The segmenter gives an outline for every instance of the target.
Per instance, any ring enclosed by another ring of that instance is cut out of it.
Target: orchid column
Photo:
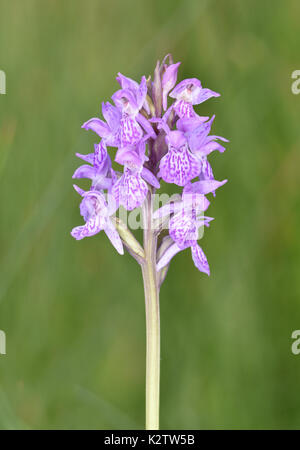
[[[120,74],[116,77],[121,88],[112,95],[113,105],[108,102],[102,104],[102,113],[105,121],[95,117],[84,123],[83,128],[92,130],[102,139],[95,145],[93,153],[77,156],[87,162],[75,171],[73,178],[87,178],[91,180],[90,191],[85,191],[74,184],[75,189],[82,198],[80,208],[85,224],[74,228],[70,234],[78,240],[94,235],[103,230],[117,251],[122,255],[125,248],[141,266],[144,284],[146,316],[146,429],[159,429],[160,329],[159,306],[159,289],[165,279],[172,257],[181,251],[190,247],[193,261],[198,270],[209,275],[210,271],[206,256],[198,243],[200,230],[209,225],[212,219],[204,214],[210,203],[205,195],[212,193],[215,197],[215,190],[228,180],[216,181],[207,157],[214,149],[222,153],[225,149],[218,141],[228,141],[222,137],[209,134],[214,118],[199,116],[192,107],[220,94],[203,87],[198,79],[193,78],[182,81],[174,88],[180,63],[174,63],[168,54],[161,64],[157,62],[153,79],[142,77],[140,84]],[[116,214],[121,205],[128,211],[141,207],[143,212],[143,246],[139,243],[126,224]],[[160,180],[182,187],[182,192],[173,197],[159,209],[154,210],[154,197],[160,187]],[[123,173],[113,168],[107,147],[117,148],[114,161],[123,167]],[[176,100],[168,108],[168,96]]]

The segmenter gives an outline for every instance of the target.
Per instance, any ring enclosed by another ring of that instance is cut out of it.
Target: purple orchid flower
[[[138,106],[139,110],[143,107],[148,114],[150,114],[150,111],[148,103],[146,98],[147,94],[147,87],[146,80],[145,76],[142,77],[140,85],[135,81],[123,75],[119,72],[117,77],[116,78],[122,89],[127,89],[131,91],[134,95],[136,99],[136,102]]]
[[[202,88],[200,80],[195,78],[192,78],[181,81],[170,94],[169,93],[170,97],[176,99],[175,103],[173,107],[177,114],[181,118],[193,118],[197,117],[192,105],[197,105],[203,102],[212,97],[216,97],[220,96],[220,94],[209,89]]]
[[[124,166],[124,171],[122,175],[113,186],[112,192],[118,204],[121,204],[126,210],[132,210],[142,205],[146,197],[148,190],[147,182],[156,188],[160,187],[158,180],[150,170],[143,166],[144,162],[148,160],[145,154],[145,139],[140,142],[138,146],[119,149],[116,155],[115,161]]]
[[[177,128],[185,133],[191,152],[198,158],[200,164],[199,179],[202,180],[214,180],[213,171],[210,164],[207,159],[207,157],[211,152],[216,150],[222,153],[225,151],[225,147],[215,140],[220,140],[224,142],[229,142],[226,138],[219,136],[209,135],[210,129],[215,118],[215,114],[210,120],[204,123],[199,123],[197,119],[179,119],[176,124]],[[215,193],[213,190],[213,194],[215,197]]]
[[[188,210],[183,209],[171,218],[169,226],[170,244],[166,249],[157,264],[157,271],[160,271],[164,267],[170,264],[171,259],[179,252],[187,248],[191,248],[192,256],[194,263],[198,270],[207,274],[210,275],[210,271],[207,259],[201,247],[197,244],[199,228],[203,226],[209,226],[209,222],[214,219],[203,216],[199,218],[197,217],[195,209]]]
[[[111,165],[111,160],[107,152],[106,146],[103,140],[98,144],[94,145],[95,152],[87,155],[76,153],[76,156],[93,165],[88,165],[88,164],[80,166],[74,173],[72,178],[77,179],[83,178],[87,178],[92,179],[91,190],[97,190],[101,191],[106,190],[110,190],[112,186]]]
[[[199,161],[189,150],[187,141],[185,138],[183,133],[175,130],[176,131],[170,131],[166,137],[166,141],[168,146],[168,153],[161,159],[159,169],[160,167],[159,176],[168,183],[173,183],[179,186],[185,186],[187,183],[198,175],[200,171],[200,166]]]
[[[143,128],[151,137],[156,138],[155,133],[148,121],[140,112],[143,107],[149,114],[149,106],[146,99],[147,93],[147,86],[146,79],[143,75],[140,85],[134,81],[128,78],[119,73],[117,79],[122,88],[112,95],[114,103],[121,113],[122,117],[120,123],[120,143],[121,147],[125,147],[129,145],[137,145],[143,136]]]
[[[197,243],[199,230],[200,227],[207,226],[213,218],[208,217],[203,214],[207,209],[210,202],[206,199],[205,195],[215,190],[225,184],[227,180],[220,181],[212,180],[206,180],[193,183],[188,183],[183,190],[182,201],[169,205],[165,205],[154,213],[154,218],[161,218],[169,214],[173,214],[169,223],[169,235],[171,239],[163,254],[157,264],[157,270],[161,270],[164,267],[169,264],[174,255],[180,251],[189,247],[191,248],[192,256],[195,266],[202,272],[210,274],[208,262],[204,253]]]
[[[92,191],[84,192],[79,190],[80,194],[84,197],[80,205],[80,212],[86,222],[85,225],[76,227],[72,230],[71,234],[76,240],[80,240],[86,237],[93,236],[103,230],[120,255],[124,253],[122,241],[110,218],[115,213],[115,208],[108,205],[103,194],[97,191]],[[77,186],[75,189],[78,191]]]
[[[177,184],[179,186],[185,186],[189,181],[198,176],[200,169],[200,164],[198,159],[193,155],[189,149],[187,140],[184,133],[179,130],[171,130],[167,124],[163,119],[154,118],[150,121],[158,124],[158,129],[162,129],[165,131],[166,135],[165,139],[168,146],[168,152],[160,161],[158,176],[162,178],[165,182]]]
[[[225,151],[225,147],[224,147],[215,140],[220,140],[224,142],[229,142],[226,138],[219,136],[211,135],[209,136],[212,124],[215,118],[214,114],[211,119],[203,123],[199,123],[197,119],[179,119],[176,124],[178,130],[183,131],[188,141],[189,147],[194,154],[201,156],[205,156],[209,155],[212,151],[217,150],[222,153]]]
[[[119,147],[120,143],[120,134],[121,118],[121,114],[117,107],[112,105],[108,102],[102,102],[102,112],[104,119],[105,117],[106,122],[98,118],[93,118],[83,124],[82,128],[89,130],[90,129],[98,134],[108,146],[115,147]]]

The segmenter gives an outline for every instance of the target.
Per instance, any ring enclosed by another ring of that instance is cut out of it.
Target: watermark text
[[[6,75],[4,71],[0,70],[0,94],[6,94]]]

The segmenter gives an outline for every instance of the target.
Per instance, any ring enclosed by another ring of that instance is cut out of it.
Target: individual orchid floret
[[[168,126],[164,121],[157,119],[153,119],[152,122],[158,122],[158,128],[163,128],[166,133],[165,139],[168,146],[168,153],[160,160],[159,171],[158,175],[167,183],[173,183],[179,186],[185,186],[187,183],[198,175],[200,171],[200,165],[199,161],[190,151],[188,147],[188,143],[184,133],[178,130],[170,130]]]
[[[125,147],[129,145],[133,146],[140,142],[144,135],[142,127],[153,137],[156,136],[151,126],[143,115],[139,113],[140,107],[141,106],[133,92],[128,89],[121,89],[113,94],[112,98],[115,104],[121,113],[122,117],[120,121],[120,146]]]
[[[113,94],[112,99],[121,112],[123,117],[127,118],[128,116],[132,119],[135,119],[154,140],[156,135],[148,121],[140,111],[144,108],[147,114],[150,114],[150,109],[147,100],[147,84],[145,76],[142,77],[140,85],[132,79],[126,77],[119,72],[117,79],[122,89]],[[137,129],[139,128],[134,125],[131,119],[127,126],[129,135]],[[138,142],[131,139],[126,139],[121,141],[121,146],[128,144],[132,145]],[[124,130],[125,135],[126,137],[126,130]]]
[[[159,169],[160,167],[159,176],[168,183],[173,183],[179,186],[184,186],[198,175],[200,170],[200,165],[198,160],[190,151],[183,133],[175,130],[169,133],[166,137],[166,141],[168,145],[168,153],[161,159]]]
[[[193,183],[188,183],[183,190],[182,197],[182,201],[174,204],[171,211],[172,215],[169,222],[169,228],[170,244],[161,257],[157,265],[157,270],[161,270],[164,267],[169,264],[174,255],[180,251],[189,247],[191,248],[192,256],[195,266],[201,271],[209,274],[209,266],[203,250],[197,244],[199,229],[205,226],[209,226],[210,221],[214,219],[203,215],[209,206],[209,202],[206,198],[205,195],[216,190],[227,182],[227,180],[220,181],[212,180],[208,181],[201,181]],[[162,207],[154,213],[154,218],[162,217],[168,212]]]
[[[119,132],[120,128],[121,114],[117,107],[112,105],[108,102],[102,102],[102,112],[104,119],[105,117],[106,122],[98,118],[93,118],[84,123],[81,127],[87,130],[91,129],[93,131],[98,134],[108,146],[114,147],[118,147],[120,144],[120,139]]]
[[[141,206],[145,200],[148,190],[147,183],[143,180],[139,171],[133,170],[127,166],[124,166],[124,171],[122,175],[118,180],[114,186],[112,192],[118,204],[122,205],[125,209],[130,211]]]
[[[106,146],[103,140],[98,144],[93,145],[95,149],[94,153],[84,155],[77,153],[76,156],[80,158],[89,163],[81,166],[74,172],[73,177],[74,179],[87,178],[92,179],[91,190],[108,190],[112,187],[111,166],[111,160],[107,152]]]
[[[177,74],[179,66],[181,63],[179,61],[178,63],[172,64],[168,66],[167,67],[163,75],[162,80],[162,87],[163,107],[165,111],[167,108],[167,97],[170,91],[172,90],[176,83],[177,79]]]
[[[206,180],[192,183],[190,182],[183,188],[182,195],[178,198],[176,197],[175,201],[171,201],[167,203],[153,213],[153,218],[160,222],[164,222],[174,214],[181,214],[194,217],[201,215],[200,220],[203,220],[202,213],[206,211],[210,204],[209,200],[204,196],[214,191],[225,184],[227,180],[220,181],[214,180]]]
[[[213,172],[210,164],[207,159],[207,157],[211,152],[216,150],[222,153],[225,151],[225,147],[216,140],[220,140],[224,142],[229,142],[226,138],[219,136],[209,135],[215,116],[213,116],[208,122],[200,123],[195,119],[186,119],[188,118],[179,119],[176,124],[177,128],[185,133],[191,152],[198,158],[200,165],[199,180],[214,180]],[[214,190],[212,195],[215,195]]]
[[[124,171],[122,175],[113,186],[112,192],[118,204],[122,205],[127,210],[132,210],[142,205],[146,197],[148,190],[147,182],[156,188],[159,188],[159,183],[156,177],[150,170],[143,166],[144,162],[148,159],[145,154],[145,141],[142,140],[138,146],[121,149],[117,152],[115,161],[124,166]]]
[[[197,105],[203,102],[212,97],[216,97],[220,96],[220,94],[209,89],[202,88],[200,80],[192,78],[181,81],[170,94],[169,93],[170,97],[176,99],[175,103],[173,107],[177,114],[181,118],[188,117],[192,118],[197,116],[193,108],[193,105]]]
[[[212,218],[204,218],[202,221],[193,219],[192,215],[182,214],[182,213],[174,216],[170,222],[170,238],[169,245],[161,256],[157,264],[157,271],[161,271],[165,266],[169,265],[172,258],[179,252],[187,248],[191,248],[192,258],[196,267],[200,271],[210,275],[210,268],[206,257],[201,247],[197,244],[198,234],[198,229],[204,225],[208,226],[209,222]]]
[[[217,150],[221,153],[225,152],[225,147],[215,141],[220,140],[224,142],[230,142],[225,138],[220,136],[210,135],[208,134],[210,133],[212,124],[215,118],[214,114],[209,121],[202,123],[197,123],[197,120],[179,119],[176,124],[177,128],[178,129],[184,132],[188,142],[190,150],[195,154],[200,156],[200,157],[209,155],[212,151]]]
[[[141,110],[143,106],[145,110],[149,115],[150,112],[148,103],[146,98],[147,94],[147,84],[145,76],[142,77],[140,85],[135,81],[123,75],[119,72],[117,77],[116,78],[122,89],[128,89],[134,94],[139,111],[140,110]]]
[[[83,199],[80,205],[80,212],[85,221],[85,225],[76,227],[72,230],[71,234],[76,240],[80,240],[86,237],[93,236],[103,230],[120,255],[124,253],[122,242],[119,235],[114,226],[110,218],[115,211],[115,208],[108,205],[103,194],[97,191],[89,191],[82,193]]]

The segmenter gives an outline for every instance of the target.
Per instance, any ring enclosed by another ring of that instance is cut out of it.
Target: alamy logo
[[[296,355],[300,354],[300,330],[294,330],[292,333],[291,338],[294,339],[294,342],[292,343],[291,350],[294,355]]]
[[[0,94],[6,94],[6,75],[4,71],[0,70]]]
[[[0,330],[0,355],[5,355],[6,353],[6,335],[4,331]]]
[[[296,95],[300,94],[300,70],[296,70],[292,72],[291,78],[296,80],[292,83],[291,87],[291,90],[294,95]]]

